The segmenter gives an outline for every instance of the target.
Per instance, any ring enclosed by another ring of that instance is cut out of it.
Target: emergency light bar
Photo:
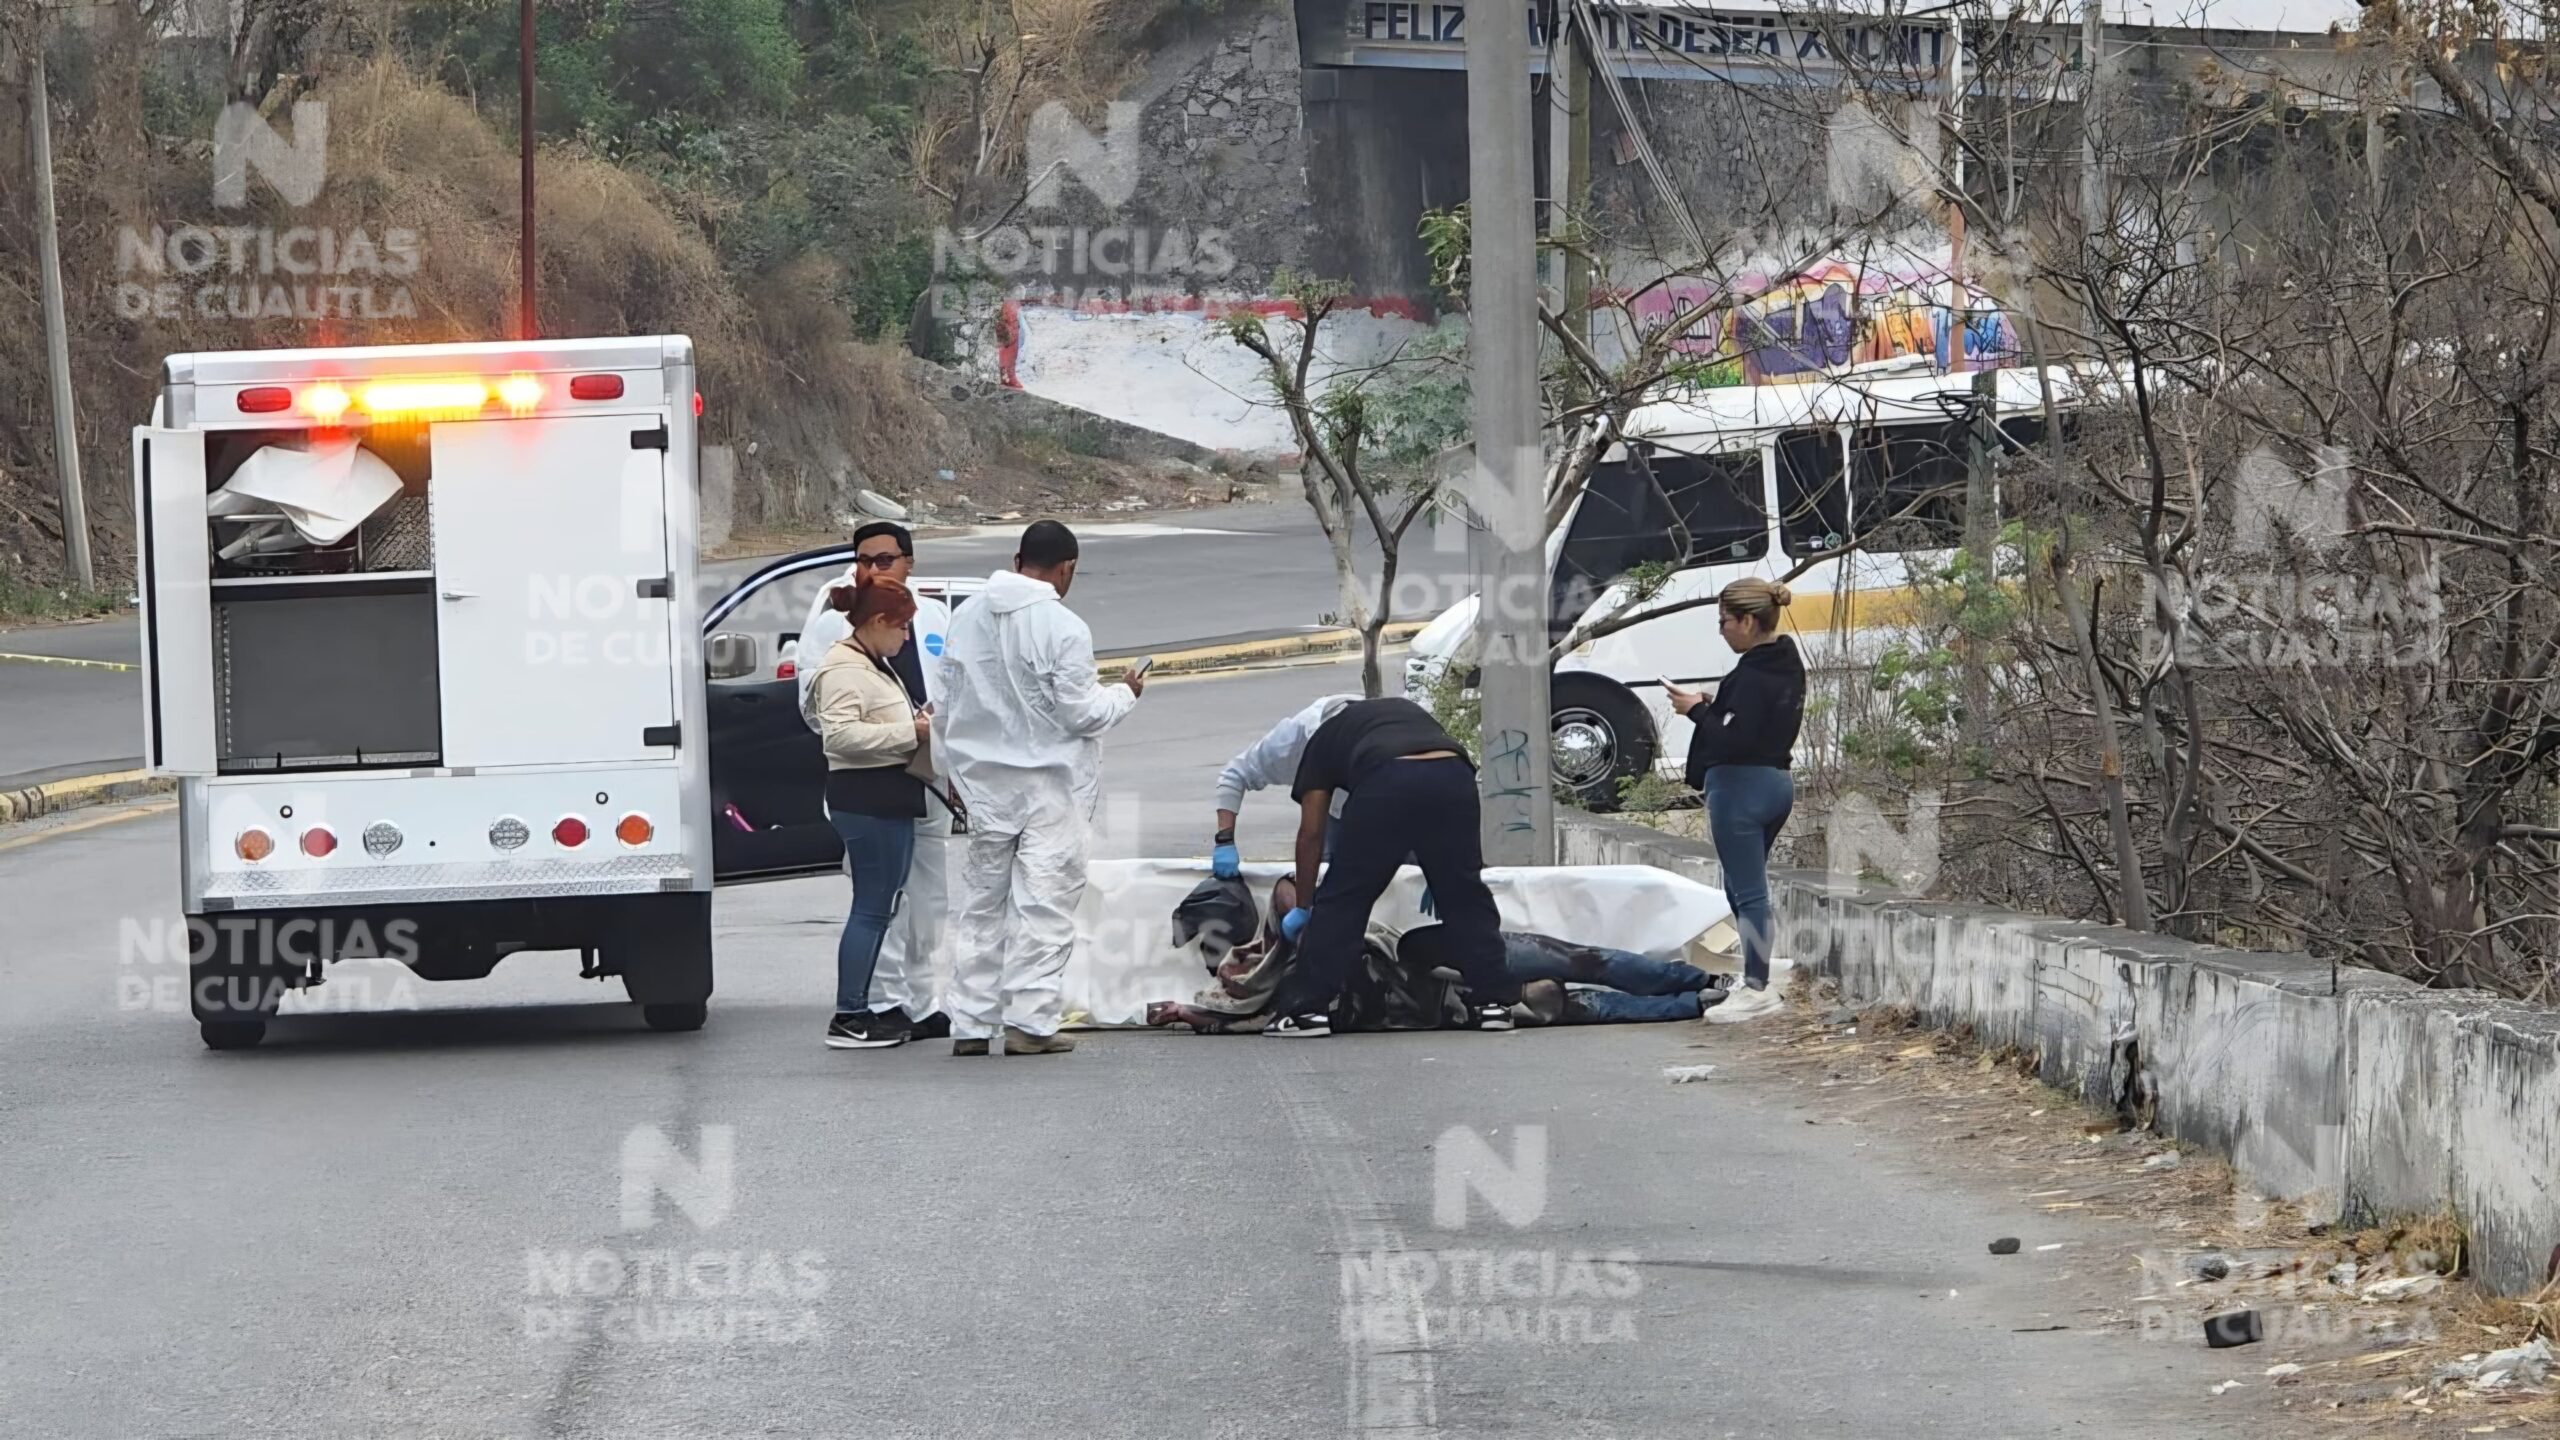
[[[392,379],[367,382],[353,391],[336,381],[319,381],[297,389],[280,385],[244,387],[236,396],[237,409],[244,414],[279,414],[291,409],[326,427],[341,424],[352,410],[374,420],[460,419],[478,415],[495,402],[519,417],[540,408],[550,393],[540,378],[519,372],[496,380],[477,377],[436,377]],[[565,389],[570,400],[609,401],[623,398],[624,377],[610,373],[573,376]]]

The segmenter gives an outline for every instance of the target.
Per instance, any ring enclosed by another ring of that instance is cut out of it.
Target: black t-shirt
[[[1464,759],[1465,751],[1426,709],[1403,698],[1382,698],[1354,702],[1318,727],[1303,753],[1291,790],[1293,801],[1312,791],[1355,791],[1374,766],[1417,754],[1446,750]]]

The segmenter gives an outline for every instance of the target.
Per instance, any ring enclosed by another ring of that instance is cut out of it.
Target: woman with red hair
[[[810,685],[808,704],[820,732],[828,766],[826,809],[845,846],[854,885],[853,905],[839,943],[837,1003],[825,1040],[830,1048],[889,1048],[908,1038],[902,1015],[872,1012],[868,1000],[882,942],[903,892],[914,853],[916,820],[925,814],[924,775],[929,774],[930,720],[916,710],[889,660],[907,643],[917,604],[907,587],[896,580],[866,577],[832,591],[831,604],[846,616],[852,633],[826,652]]]

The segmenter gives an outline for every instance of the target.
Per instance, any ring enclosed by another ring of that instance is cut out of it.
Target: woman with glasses
[[[811,681],[809,708],[818,723],[828,767],[825,797],[829,819],[843,841],[853,882],[853,904],[839,942],[837,1000],[825,1041],[830,1048],[888,1048],[909,1039],[909,1020],[900,1010],[874,1011],[869,997],[884,938],[898,910],[914,856],[917,820],[926,813],[924,776],[931,773],[929,714],[914,704],[892,661],[907,646],[917,605],[907,587],[898,580],[865,578],[830,591],[831,603],[851,632],[827,651]]]
[[[1793,806],[1792,749],[1800,730],[1807,683],[1803,661],[1792,637],[1777,634],[1780,613],[1793,598],[1786,585],[1753,576],[1732,582],[1719,593],[1720,636],[1739,658],[1714,696],[1671,690],[1671,705],[1694,724],[1686,766],[1689,784],[1703,792],[1722,877],[1740,934],[1744,967],[1743,990],[1709,1012],[1710,1019],[1728,1023],[1748,1019],[1779,1007],[1769,988],[1773,924],[1767,884],[1767,860]]]

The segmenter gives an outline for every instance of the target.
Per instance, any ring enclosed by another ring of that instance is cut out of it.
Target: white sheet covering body
[[[1196,947],[1173,947],[1171,911],[1210,872],[1204,860],[1092,860],[1078,920],[1078,939],[1064,978],[1064,1008],[1070,1025],[1141,1025],[1148,1002],[1186,1000],[1207,982],[1208,971]],[[1580,944],[1628,950],[1665,960],[1682,959],[1688,943],[1731,915],[1723,891],[1646,865],[1554,867],[1490,867],[1483,873],[1507,929],[1541,933]],[[1419,869],[1407,866],[1372,910],[1372,920],[1402,931],[1436,922],[1421,912],[1423,884]],[[1242,867],[1258,903],[1267,904],[1272,884],[1291,867],[1265,862]]]

